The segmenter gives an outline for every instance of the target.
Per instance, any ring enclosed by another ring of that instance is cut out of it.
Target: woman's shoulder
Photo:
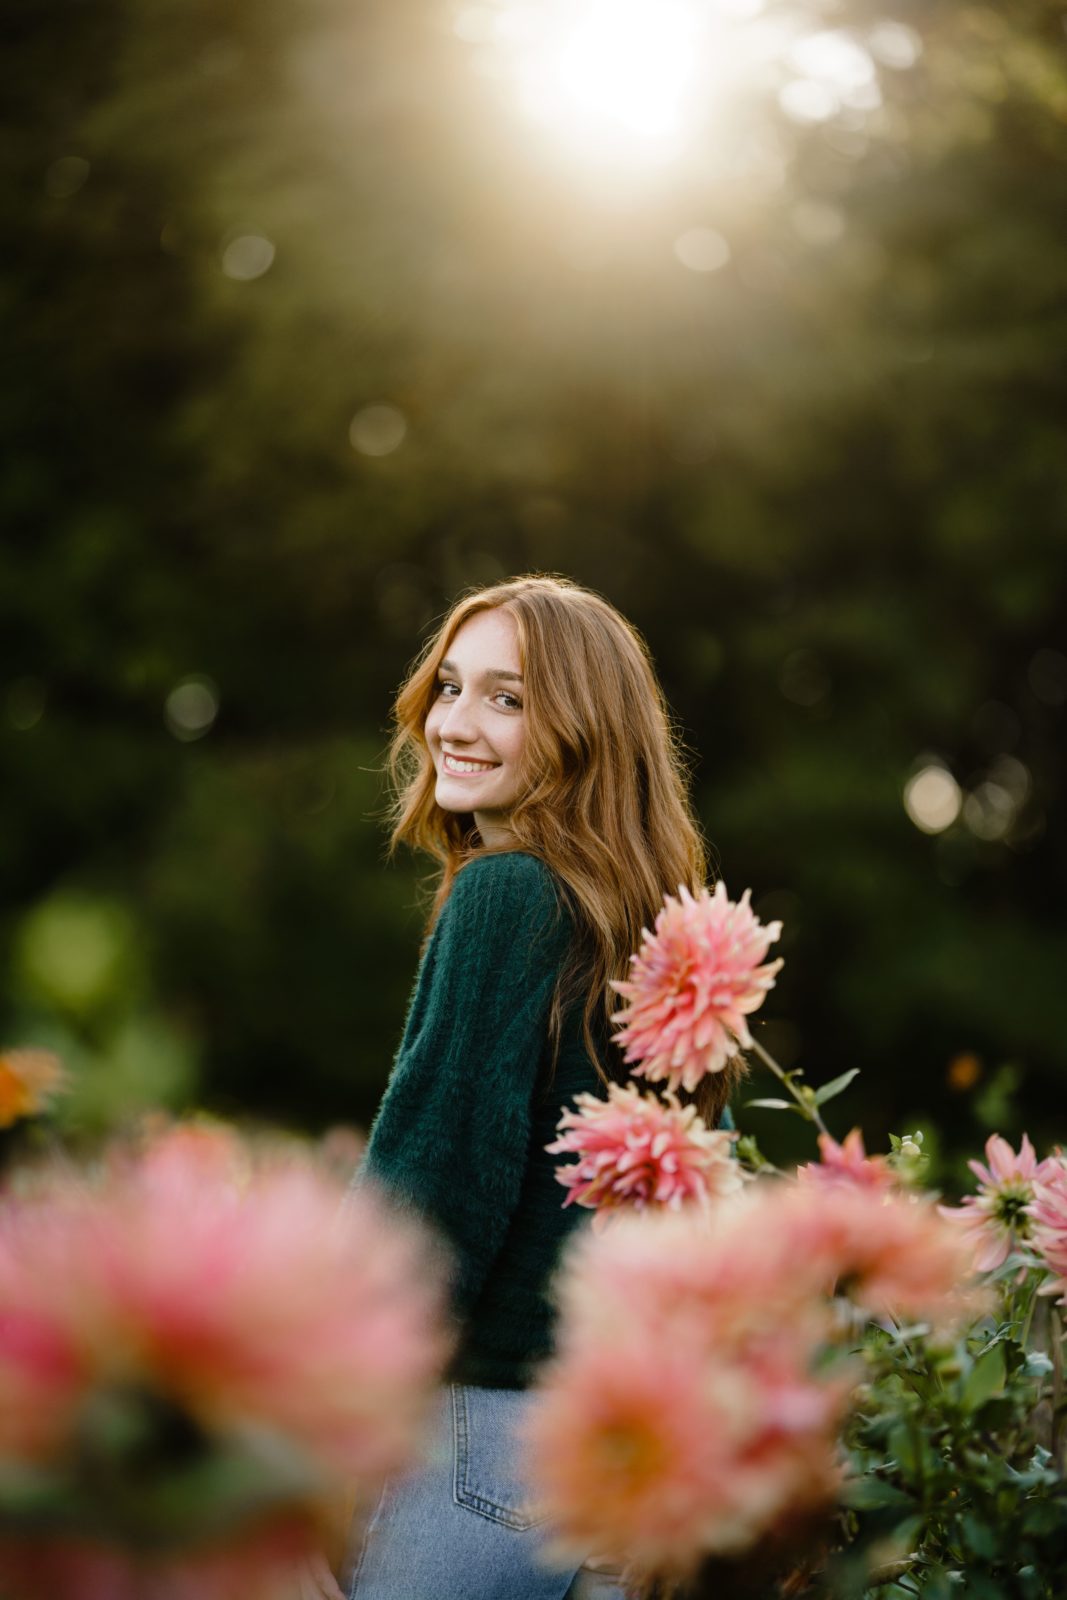
[[[502,888],[525,892],[555,890],[555,875],[541,858],[529,852],[517,850],[492,850],[474,855],[461,869],[457,875],[453,889],[453,894],[463,884],[468,891],[476,887],[483,891]]]
[[[560,892],[557,877],[542,859],[526,851],[488,851],[473,857],[457,872],[446,907],[454,918],[501,921],[543,929],[545,923],[558,921],[565,908],[565,898]]]

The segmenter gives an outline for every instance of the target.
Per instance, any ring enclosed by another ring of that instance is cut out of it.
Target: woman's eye
[[[443,680],[438,682],[438,694],[444,695],[451,690],[459,693],[459,686],[451,680]]]
[[[502,691],[498,694],[497,699],[505,704],[505,708],[511,710],[517,710],[522,708],[522,701],[508,691]]]

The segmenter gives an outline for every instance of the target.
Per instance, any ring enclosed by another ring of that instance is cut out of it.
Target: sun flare
[[[693,5],[681,0],[585,0],[584,4],[567,6],[549,16],[538,47],[531,50],[519,72],[520,101],[527,113],[556,128],[568,143],[577,142],[590,151],[616,151],[655,162],[675,154],[683,138],[695,91],[699,17]]]
[[[903,25],[883,18],[863,29],[828,28],[801,7],[785,4],[768,11],[764,0],[460,0],[452,27],[473,50],[473,65],[498,84],[506,101],[521,111],[546,142],[580,165],[635,175],[662,168],[699,148],[730,161],[751,122],[752,103],[773,103],[786,125],[809,126],[842,117],[853,134],[880,108],[879,64],[900,72],[915,64],[922,47],[917,35]]]

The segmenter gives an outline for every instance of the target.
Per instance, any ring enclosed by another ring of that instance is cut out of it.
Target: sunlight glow
[[[576,140],[587,149],[607,146],[654,163],[670,157],[678,151],[694,90],[700,15],[690,0],[571,0],[571,4],[544,13],[542,28],[526,54],[519,76],[520,102],[529,114],[556,127],[571,142]]]
[[[903,71],[919,59],[921,44],[915,32],[885,17],[858,31],[814,25],[810,12],[786,0],[769,11],[766,0],[458,0],[452,23],[454,34],[470,48],[471,69],[488,79],[572,160],[631,177],[700,151],[704,174],[728,156],[756,101],[775,98],[786,121],[807,125],[843,121],[854,134],[882,105],[879,64]]]

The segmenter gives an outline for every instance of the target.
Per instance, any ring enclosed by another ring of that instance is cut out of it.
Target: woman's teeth
[[[488,771],[493,769],[498,763],[466,761],[444,755],[444,766],[447,771],[459,773],[475,773]]]

